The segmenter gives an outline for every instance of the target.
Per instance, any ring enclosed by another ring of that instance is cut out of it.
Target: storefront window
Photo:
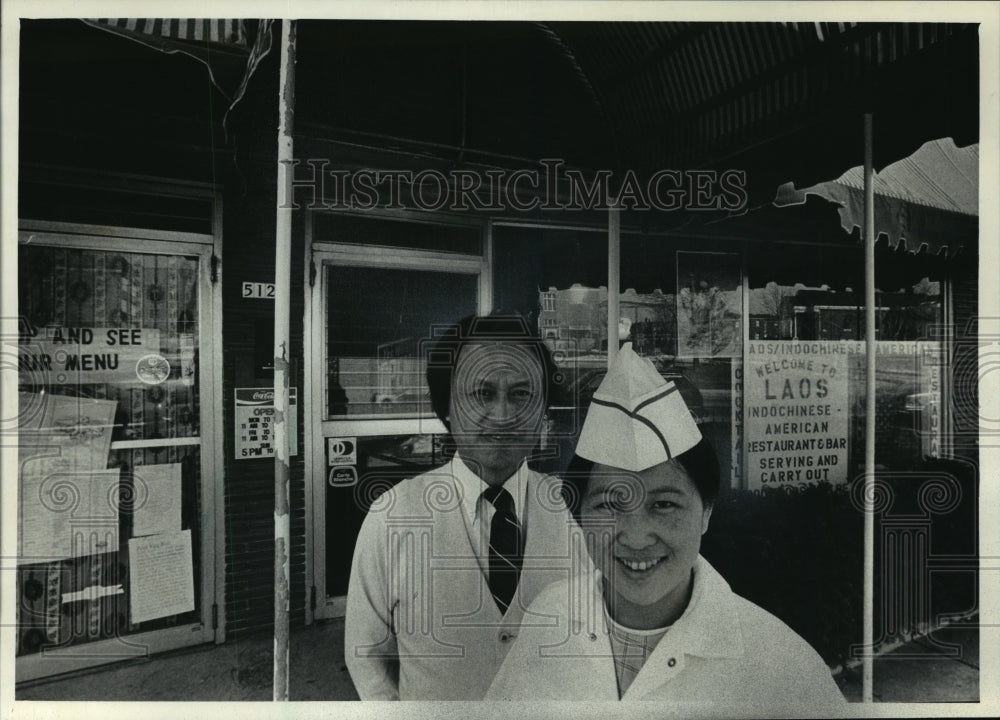
[[[947,260],[889,250],[883,242],[875,245],[875,414],[868,415],[864,251],[855,243],[845,246],[782,246],[748,254],[750,331],[748,342],[742,433],[746,468],[742,481],[744,503],[792,534],[803,517],[807,518],[813,544],[781,552],[776,541],[772,561],[777,567],[824,565],[822,593],[847,607],[861,594],[862,552],[863,487],[873,487],[873,635],[876,646],[930,630],[941,617],[963,614],[975,605],[976,574],[946,567],[949,558],[960,558],[976,544],[976,478],[971,466],[948,459],[943,401],[947,379],[944,282],[951,269]],[[874,476],[865,475],[868,421],[874,420]],[[845,637],[861,638],[859,614],[843,628]]]
[[[865,437],[865,314],[863,289],[858,283],[863,256],[856,248],[843,249],[822,277],[803,249],[789,248],[782,272],[750,274],[750,331],[746,388],[747,488],[756,489],[820,482],[847,484],[863,468]],[[940,280],[931,280],[934,269],[879,247],[876,301],[876,464],[888,470],[913,470],[926,458],[941,457],[942,419],[941,412],[943,347],[937,332],[943,320]],[[793,277],[796,258],[812,270],[797,283]]]
[[[738,401],[742,345],[742,310],[741,259],[738,253],[686,251],[682,240],[625,234],[622,239],[622,264],[619,332],[621,341],[629,341],[638,353],[650,359],[665,379],[675,382],[705,437],[716,451],[725,483],[739,454],[733,452],[733,406]]]
[[[192,257],[53,247],[33,243],[19,248],[19,312],[21,319],[19,366],[20,493],[18,567],[18,655],[200,621],[202,530],[198,356],[199,309],[198,260]]]
[[[444,326],[476,311],[478,284],[477,275],[422,270],[327,266],[327,335],[328,349],[327,390],[327,416],[433,415],[426,380],[426,348],[433,340],[434,326]]]
[[[532,464],[546,473],[563,471],[572,458],[582,421],[593,394],[607,370],[607,232],[500,225],[494,228],[494,307],[520,313],[536,328],[552,352],[560,373],[551,387],[551,403],[539,458]]]

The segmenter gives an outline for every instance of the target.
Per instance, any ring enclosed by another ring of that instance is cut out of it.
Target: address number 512
[[[244,281],[242,284],[242,298],[267,299],[273,299],[275,291],[275,283],[262,283],[258,282]]]

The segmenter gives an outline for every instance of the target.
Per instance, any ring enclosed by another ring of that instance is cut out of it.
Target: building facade
[[[342,615],[355,538],[368,506],[384,488],[445,461],[444,429],[429,408],[423,352],[443,326],[465,315],[502,309],[521,313],[539,328],[563,371],[537,460],[538,468],[557,473],[567,464],[588,402],[606,369],[609,343],[629,341],[680,388],[721,462],[728,492],[851,484],[864,467],[862,247],[828,213],[772,215],[763,223],[692,223],[690,213],[640,209],[635,197],[614,213],[602,205],[593,171],[612,167],[619,196],[629,172],[650,174],[628,150],[633,141],[582,71],[637,28],[611,23],[589,28],[316,21],[299,26],[294,178],[291,307],[291,607],[296,625]],[[17,673],[20,681],[268,628],[273,619],[273,424],[277,51],[260,51],[268,25],[244,21],[158,31],[188,49],[197,31],[244,64],[228,86],[196,56],[175,54],[80,20],[24,20],[21,27],[18,306],[20,474]],[[888,470],[911,471],[930,457],[975,459],[975,328],[978,268],[975,232],[959,251],[931,257],[878,247],[879,463]],[[686,114],[668,148],[652,144],[651,118],[637,118],[664,168],[682,167]],[[952,52],[971,30],[955,27],[950,33],[908,28],[939,50]],[[751,155],[722,149],[719,162],[740,161],[764,187],[772,180]],[[762,192],[754,185],[714,184],[718,202]],[[684,54],[697,42],[666,23],[655,30]],[[861,27],[836,47],[852,47],[870,32]],[[686,202],[700,197],[695,175]],[[704,28],[705,39],[734,29]],[[637,86],[652,80],[631,67]],[[816,174],[831,165],[817,155]],[[550,186],[537,180],[563,171]]]

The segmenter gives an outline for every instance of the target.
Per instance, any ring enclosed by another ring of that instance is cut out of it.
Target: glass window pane
[[[541,337],[545,338],[561,371],[561,382],[552,388],[549,418],[542,440],[543,457],[532,464],[543,472],[559,472],[565,469],[573,455],[583,415],[607,367],[607,233],[573,230],[499,226],[494,228],[494,307],[519,313],[535,324]]]
[[[739,473],[738,435],[733,434],[733,406],[740,394],[742,316],[741,257],[733,253],[679,251],[677,239],[625,234],[622,238],[622,261],[619,334],[621,341],[630,341],[637,353],[650,359],[664,378],[676,384],[704,436],[716,451],[725,485],[727,477]]]
[[[326,596],[346,595],[354,546],[363,521],[371,505],[381,494],[402,480],[442,465],[447,460],[444,435],[423,434],[357,438],[357,480],[353,483],[353,475],[348,482],[338,482],[335,472],[339,468],[331,468],[326,493],[326,547],[337,551],[326,553]]]
[[[327,416],[384,414],[427,415],[432,413],[425,378],[425,353],[434,326],[446,325],[475,312],[479,278],[475,275],[431,271],[328,266],[327,271],[328,294],[327,317],[328,364],[327,378]]]
[[[761,487],[760,478],[765,476],[779,485],[806,482],[806,466],[755,468],[764,458],[772,438],[764,436],[768,428],[783,427],[788,423],[756,419],[754,414],[810,404],[797,383],[809,381],[809,361],[825,384],[823,405],[834,415],[846,418],[827,426],[822,418],[816,434],[832,453],[804,452],[786,458],[786,462],[821,463],[829,470],[819,479],[843,485],[863,469],[866,420],[865,393],[865,317],[863,283],[863,256],[859,248],[822,249],[831,266],[825,276],[815,272],[814,248],[789,246],[782,250],[781,272],[761,270],[750,276],[750,359],[747,381],[749,464],[749,488]],[[933,261],[889,250],[883,243],[876,246],[876,464],[890,470],[916,469],[926,457],[940,457],[942,432],[941,398],[943,374],[941,362],[943,348],[938,331],[943,319],[940,270]],[[797,282],[792,267],[814,268]],[[783,370],[779,365],[795,362],[799,370]]]
[[[45,647],[70,645],[199,620],[201,542],[200,418],[198,376],[198,258],[30,245],[19,248],[19,313],[23,320],[19,357],[21,500],[19,516],[19,653],[36,652]],[[129,561],[130,540],[150,536],[175,538],[185,532],[191,538],[191,568],[181,563],[179,582],[191,583],[194,602],[133,613],[134,570]],[[156,445],[155,440],[193,440],[192,444]]]
[[[862,545],[857,485],[864,477],[868,423],[873,421],[874,459],[874,634],[876,642],[927,632],[938,618],[965,613],[974,603],[975,573],[949,572],[927,579],[928,557],[956,557],[975,548],[976,481],[970,466],[947,459],[943,389],[950,371],[947,363],[941,283],[949,265],[941,260],[890,250],[882,243],[876,244],[874,417],[868,412],[863,249],[859,246],[839,249],[789,246],[750,261],[750,326],[745,383],[746,488],[763,493],[750,496],[764,511],[783,512],[782,527],[804,517],[840,540],[828,548],[821,544],[809,551],[835,569],[843,562],[850,578],[860,573]],[[839,506],[849,511],[828,525],[827,513]],[[812,494],[823,499],[822,505],[804,500]],[[795,489],[801,493],[766,492]],[[852,627],[861,626],[859,613]]]

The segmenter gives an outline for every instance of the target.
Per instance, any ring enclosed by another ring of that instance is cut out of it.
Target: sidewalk
[[[258,634],[217,645],[208,645],[163,654],[137,661],[131,661],[18,687],[15,693],[15,700],[189,701],[272,701],[273,655],[273,637],[269,634]],[[290,700],[358,700],[345,665],[343,652],[344,622],[342,618],[294,630],[290,638]]]
[[[268,701],[272,699],[272,636],[259,635],[218,645],[180,651],[32,684],[16,690],[16,700],[189,701]],[[979,697],[979,635],[976,627],[949,627],[902,646],[875,660],[873,694],[877,702],[977,702]],[[290,700],[358,700],[343,660],[343,618],[295,630],[291,635]],[[861,701],[861,667],[841,673],[837,679],[848,701]],[[954,649],[943,648],[942,644],[956,644]]]
[[[952,626],[939,629],[926,636],[896,648],[891,652],[876,658],[873,670],[873,697],[876,702],[977,702],[980,698],[979,675],[979,633],[977,627]],[[846,698],[853,702],[861,702],[861,671],[860,667],[841,673],[837,680]]]

